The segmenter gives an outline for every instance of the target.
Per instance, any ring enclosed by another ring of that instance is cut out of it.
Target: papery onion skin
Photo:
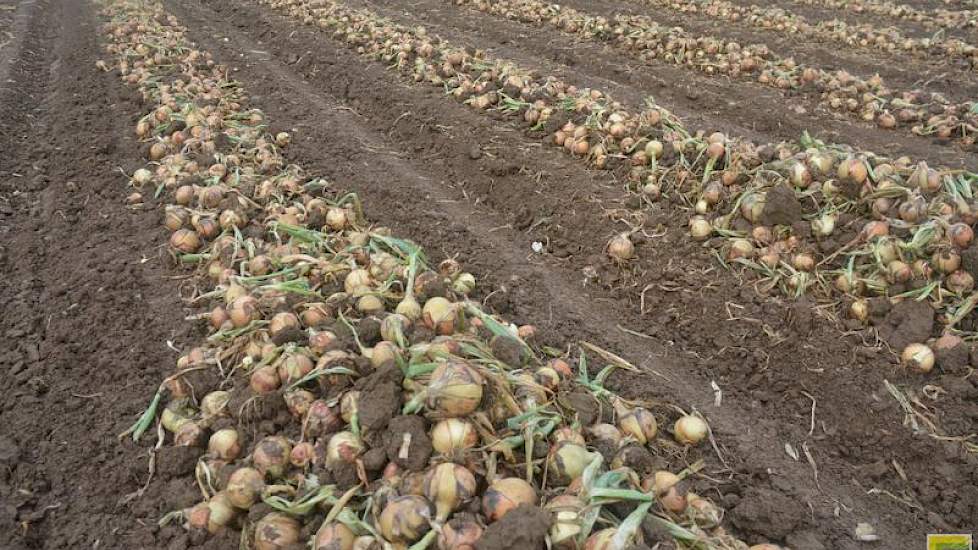
[[[465,467],[451,463],[442,463],[430,469],[425,478],[425,495],[435,506],[437,520],[442,522],[446,519],[465,502],[474,497],[476,490],[476,481],[472,473]]]
[[[483,496],[483,512],[491,522],[497,521],[522,504],[535,505],[537,501],[537,496],[535,488],[521,478],[503,478],[495,481],[488,487]]]
[[[446,416],[453,417],[465,416],[476,411],[481,403],[483,394],[483,378],[474,368],[461,361],[453,361],[439,365],[432,374],[428,387],[428,407]]]
[[[687,445],[697,445],[708,436],[708,427],[705,421],[699,417],[694,415],[685,415],[678,419],[674,426],[674,434],[677,441]]]
[[[299,542],[301,525],[298,521],[282,513],[272,512],[258,521],[255,530],[255,550],[283,550]]]
[[[580,477],[586,467],[591,463],[594,455],[586,450],[584,446],[572,441],[565,440],[559,442],[553,446],[548,456],[548,469],[554,483],[558,485],[565,485]]]
[[[333,522],[329,523],[323,523],[317,532],[312,545],[312,550],[352,550],[354,547],[356,536],[350,528],[339,522]]]
[[[208,443],[208,453],[215,458],[226,461],[232,461],[238,457],[241,450],[240,439],[237,431],[230,428],[227,428],[216,431],[211,437]]]
[[[435,451],[449,457],[454,457],[475,446],[478,442],[478,433],[472,423],[458,418],[448,418],[440,421],[432,428],[431,433],[432,445]]]
[[[229,476],[225,491],[231,504],[237,508],[248,510],[247,509],[257,502],[265,486],[264,477],[261,472],[253,468],[247,467],[243,467],[237,469]]]
[[[252,458],[257,470],[270,479],[279,479],[284,475],[289,463],[292,447],[288,440],[281,436],[270,436],[261,440],[256,446],[253,452]]]
[[[477,522],[462,520],[453,520],[444,525],[438,539],[438,550],[475,550],[476,546],[476,542],[480,539],[483,533],[483,529]]]
[[[419,540],[430,528],[430,522],[433,517],[431,506],[428,500],[419,496],[410,495],[394,497],[390,499],[378,519],[378,527],[385,539],[394,542],[409,543]]]

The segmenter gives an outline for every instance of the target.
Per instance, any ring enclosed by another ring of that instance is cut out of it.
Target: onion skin
[[[234,471],[229,478],[225,491],[231,504],[237,508],[247,510],[260,499],[261,492],[265,488],[264,477],[261,472],[253,468],[247,467],[243,467]]]
[[[286,470],[289,464],[292,447],[288,440],[281,436],[270,436],[263,439],[256,445],[252,456],[255,468],[265,476],[272,479],[278,479],[284,476]]]
[[[572,441],[559,441],[552,448],[548,457],[548,468],[555,485],[567,485],[580,476],[592,460],[593,454],[587,451],[584,446]]]
[[[394,543],[409,543],[419,540],[430,528],[430,522],[433,517],[430,503],[424,497],[409,495],[394,497],[390,499],[378,518],[379,529],[384,538]]]
[[[425,478],[424,485],[425,496],[435,505],[437,521],[444,521],[465,502],[474,497],[477,488],[475,478],[469,470],[462,466],[451,463],[442,463],[430,469]]]
[[[241,448],[240,439],[236,430],[229,428],[219,430],[212,435],[208,443],[208,453],[213,457],[217,459],[230,462],[236,459],[240,454]]]
[[[476,542],[480,539],[483,533],[483,528],[477,523],[473,521],[452,521],[444,525],[438,539],[438,550],[475,550],[476,546]]]
[[[289,547],[299,542],[301,526],[299,522],[284,514],[276,512],[272,512],[258,521],[255,530],[255,550],[281,550]]]
[[[924,374],[929,372],[933,369],[935,362],[935,355],[932,349],[924,344],[916,343],[912,343],[905,347],[901,354],[901,364],[912,371]]]
[[[658,424],[653,414],[644,408],[637,407],[622,415],[619,420],[619,427],[624,434],[633,438],[643,445],[653,441],[658,431]]]
[[[581,513],[585,506],[583,501],[576,496],[565,494],[553,498],[546,504],[545,508],[552,513],[554,517],[550,532],[550,538],[556,548],[576,548],[576,538],[581,531]]]
[[[687,415],[678,419],[674,426],[674,434],[677,441],[683,444],[695,446],[708,436],[708,426],[700,417],[692,415]]]
[[[458,457],[466,451],[474,447],[479,442],[478,434],[473,424],[465,420],[454,418],[448,418],[440,421],[432,428],[431,433],[432,446],[436,452],[448,457]]]
[[[330,523],[323,523],[317,532],[312,545],[312,550],[353,550],[356,538],[356,535],[345,525],[339,522],[334,522]]]
[[[497,521],[522,504],[535,505],[537,501],[537,495],[535,489],[523,479],[517,478],[504,478],[495,481],[488,487],[483,496],[482,504],[483,512],[490,522]]]
[[[431,380],[428,386],[428,407],[448,417],[456,417],[468,415],[476,411],[482,401],[483,389],[483,378],[475,369],[464,362],[456,360],[441,365],[435,369],[431,376]]]

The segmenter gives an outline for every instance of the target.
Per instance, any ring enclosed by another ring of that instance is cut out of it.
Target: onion
[[[342,463],[353,463],[356,459],[364,450],[363,444],[359,437],[348,431],[341,431],[332,435],[327,444],[326,455],[326,461],[328,466],[333,467]]]
[[[321,437],[331,434],[339,430],[343,427],[343,420],[324,400],[314,400],[309,406],[303,424],[303,434],[308,437],[314,438]]]
[[[411,320],[399,313],[394,313],[387,316],[381,321],[380,330],[381,337],[384,341],[394,343],[399,345],[405,342],[405,337],[404,332],[411,324]]]
[[[202,515],[206,518],[204,525],[195,525],[198,527],[205,527],[211,533],[217,533],[223,530],[233,519],[236,513],[234,508],[224,492],[218,492],[209,499],[206,504],[207,513]]]
[[[867,300],[863,299],[859,299],[854,301],[850,306],[849,310],[851,317],[857,320],[865,322],[869,316],[869,305]]]
[[[620,417],[618,422],[618,426],[622,433],[633,438],[642,445],[644,445],[654,440],[658,430],[657,422],[653,414],[644,408],[636,407]]]
[[[681,479],[677,475],[665,470],[659,470],[642,481],[642,489],[647,492],[652,492],[657,498],[665,495],[668,491],[679,483]]]
[[[272,479],[277,479],[282,477],[288,467],[291,453],[292,447],[288,440],[281,436],[270,436],[261,440],[256,446],[253,452],[252,459],[256,469],[264,475]]]
[[[635,247],[629,237],[628,233],[621,233],[612,238],[608,243],[606,249],[609,256],[616,261],[620,262],[628,260],[634,257],[635,253]]]
[[[205,436],[204,429],[197,422],[191,421],[187,421],[181,425],[174,433],[174,442],[175,446],[197,447],[202,444]]]
[[[181,412],[179,412],[168,406],[161,412],[161,425],[168,431],[175,433],[184,425],[191,421]]]
[[[951,225],[948,229],[948,235],[952,243],[959,248],[966,248],[970,245],[974,238],[974,232],[971,226],[961,222]]]
[[[599,423],[590,427],[588,431],[595,439],[603,440],[613,442],[616,447],[620,444],[623,437],[622,433],[616,426],[605,423]]]
[[[134,173],[132,178],[135,183],[140,186],[144,185],[152,181],[152,172],[144,168],[138,168]]]
[[[258,308],[258,300],[254,297],[249,295],[245,295],[236,298],[231,302],[228,311],[232,325],[236,328],[242,328],[261,316]]]
[[[288,355],[278,366],[277,373],[283,384],[292,384],[311,372],[315,366],[313,362],[307,355],[300,353],[294,353]]]
[[[277,390],[281,383],[281,379],[275,366],[267,365],[262,367],[255,369],[250,376],[250,387],[253,392],[259,395],[263,395],[271,393]]]
[[[699,496],[691,492],[685,496],[688,504],[686,512],[700,528],[711,529],[719,526],[722,513],[712,502]]]
[[[327,210],[325,221],[327,226],[335,231],[340,231],[346,228],[349,223],[349,217],[347,212],[344,208],[332,207]]]
[[[481,402],[483,394],[483,378],[476,370],[460,360],[454,360],[440,365],[433,371],[428,387],[428,407],[448,417],[455,417],[467,415],[475,411]]]
[[[595,453],[588,452],[584,446],[572,441],[561,441],[553,446],[548,457],[548,468],[554,482],[559,485],[566,485],[581,476],[585,469],[592,461]]]
[[[942,273],[947,274],[954,272],[960,267],[961,261],[961,256],[951,250],[942,250],[935,253],[932,258],[932,263],[935,268]]]
[[[378,518],[378,525],[380,533],[386,540],[396,543],[410,543],[418,540],[429,530],[432,517],[431,504],[423,497],[412,495],[394,497],[390,499]]]
[[[230,399],[230,393],[222,390],[218,390],[209,393],[201,399],[200,408],[202,414],[204,418],[211,418],[227,414],[227,405]]]
[[[679,418],[674,425],[674,434],[677,441],[687,445],[697,445],[708,436],[708,425],[701,417],[693,415],[686,415]]]
[[[294,313],[288,312],[279,312],[272,317],[269,323],[268,328],[269,333],[273,338],[289,330],[297,330],[301,328],[298,317]]]
[[[479,437],[474,425],[468,421],[456,418],[447,418],[438,422],[431,430],[431,439],[434,450],[443,455],[450,457],[456,457],[465,451],[472,448],[478,443]]]
[[[211,435],[208,444],[208,452],[212,457],[229,462],[235,460],[239,455],[241,451],[240,439],[237,430],[230,428],[226,428],[217,431]]]
[[[475,550],[476,546],[476,542],[480,539],[483,533],[483,529],[479,524],[474,521],[466,520],[453,520],[443,526],[438,538],[438,546],[439,550]]]
[[[581,515],[584,508],[584,502],[576,496],[566,494],[555,497],[544,507],[553,514],[553,521],[550,531],[551,542],[558,548],[576,548],[575,539],[581,532],[583,519]]]
[[[280,550],[288,548],[299,542],[301,525],[298,521],[282,513],[272,512],[265,516],[257,522],[255,529],[255,550]]]
[[[974,287],[974,279],[971,274],[963,270],[959,269],[949,274],[945,281],[945,286],[953,292],[961,294],[971,291]]]
[[[476,288],[476,279],[471,273],[463,272],[458,275],[453,281],[452,288],[456,293],[465,295],[470,293]]]
[[[306,416],[311,405],[315,400],[315,396],[311,391],[300,389],[299,390],[289,391],[284,394],[283,397],[289,411],[293,416],[300,419]]]
[[[536,492],[532,485],[519,478],[503,478],[495,481],[488,487],[483,496],[482,505],[483,511],[490,522],[498,521],[509,512],[522,504],[535,505],[537,501]]]
[[[312,443],[306,442],[301,442],[292,447],[289,457],[289,462],[294,466],[298,468],[305,468],[311,463],[316,462],[316,455],[315,448]]]
[[[430,469],[426,475],[424,482],[424,492],[427,499],[435,505],[436,521],[444,521],[465,502],[474,497],[477,488],[475,479],[472,473],[464,467],[453,463],[442,463]]]
[[[324,522],[316,533],[312,546],[312,550],[353,550],[356,538],[356,536],[352,530],[341,522]]]
[[[422,317],[426,326],[434,330],[438,335],[449,335],[454,332],[457,315],[457,306],[443,297],[437,296],[429,299],[424,305],[422,312]]]
[[[199,249],[201,242],[196,232],[188,229],[179,229],[170,236],[169,243],[172,248],[183,253],[194,253]]]
[[[918,373],[927,373],[932,370],[935,362],[935,355],[932,349],[924,344],[916,343],[912,343],[905,347],[901,354],[901,361],[902,365]]]
[[[701,217],[693,217],[689,223],[689,229],[691,237],[695,240],[704,240],[710,237],[713,232],[713,226],[709,221]]]
[[[369,291],[373,284],[373,281],[368,271],[364,269],[354,269],[349,272],[344,280],[344,289],[346,293],[355,296],[359,296]]]
[[[229,500],[232,505],[238,508],[247,510],[258,501],[265,486],[264,477],[261,472],[253,468],[247,467],[243,467],[233,471],[228,480],[225,491]]]

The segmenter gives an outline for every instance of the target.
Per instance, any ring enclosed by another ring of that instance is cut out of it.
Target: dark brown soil
[[[978,458],[957,444],[913,434],[883,380],[917,391],[924,382],[944,388],[936,401],[922,396],[947,434],[967,434],[977,418],[975,378],[943,371],[922,379],[902,372],[871,331],[842,334],[826,310],[767,296],[739,282],[685,235],[681,214],[664,205],[646,212],[648,235],[635,234],[640,258],[620,271],[600,254],[605,240],[635,219],[611,173],[591,173],[506,120],[485,117],[447,99],[438,90],[410,85],[383,67],[363,60],[319,31],[272,14],[249,1],[214,3],[172,0],[166,4],[193,32],[193,38],[227,64],[277,128],[293,132],[292,160],[362,194],[370,218],[425,246],[434,261],[453,255],[479,279],[487,303],[516,322],[535,324],[545,345],[585,340],[619,353],[644,371],[641,376],[615,377],[612,384],[628,396],[676,402],[708,417],[719,445],[692,450],[666,449],[653,459],[677,467],[704,457],[710,478],[694,478],[692,485],[726,507],[732,529],[751,543],[767,538],[799,548],[864,548],[851,537],[857,522],[873,523],[887,548],[919,548],[925,532],[968,529],[978,523]],[[167,448],[158,454],[156,474],[142,496],[125,499],[146,482],[150,435],[139,446],[115,438],[138,416],[178,355],[177,350],[199,337],[179,300],[183,279],[161,269],[159,215],[152,204],[130,210],[122,202],[129,191],[118,167],[131,174],[142,156],[131,129],[142,108],[116,78],[96,71],[98,29],[89,2],[42,0],[20,4],[10,23],[14,38],[0,53],[0,271],[3,275],[0,362],[6,373],[0,396],[0,548],[235,548],[232,537],[212,539],[155,524],[163,514],[199,500],[186,450]],[[688,98],[689,90],[710,88],[697,77],[664,67],[633,70],[595,46],[573,44],[564,37],[456,12],[440,1],[425,0],[416,11],[436,29],[579,82],[602,84],[627,101],[639,101],[657,77],[656,98],[693,122],[762,138],[795,137],[807,123],[781,127],[777,111],[751,106],[751,98],[779,101],[730,83],[707,93],[741,102],[734,105]],[[422,432],[424,426],[399,428],[390,411],[375,418],[389,433]],[[868,132],[846,134],[870,148],[883,142]],[[665,431],[676,412],[656,409]],[[886,151],[925,149],[903,142]],[[543,255],[530,252],[534,240],[545,244]]]
[[[487,527],[482,536],[476,544],[476,550],[539,550],[546,548],[545,537],[550,526],[551,520],[549,512],[534,506],[522,505],[508,513],[504,517]]]
[[[86,2],[42,0],[20,3],[11,31],[13,38],[0,52],[11,61],[0,66],[0,259],[2,315],[0,319],[0,467],[0,548],[146,548],[155,544],[147,529],[161,513],[193,501],[193,487],[169,481],[188,472],[179,462],[166,459],[143,498],[127,498],[147,481],[149,436],[140,447],[117,438],[141,412],[178,355],[167,343],[179,348],[196,336],[179,300],[181,281],[162,274],[159,259],[159,215],[151,203],[138,209],[125,207],[126,179],[118,170],[130,171],[139,165],[140,151],[130,135],[138,108],[128,91],[94,68],[99,55],[95,14]]]

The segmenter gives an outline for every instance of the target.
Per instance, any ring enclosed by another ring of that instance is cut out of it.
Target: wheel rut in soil
[[[121,443],[116,436],[139,414],[179,354],[167,347],[167,340],[179,347],[188,337],[176,281],[164,278],[157,255],[162,241],[156,208],[126,209],[124,178],[117,169],[132,170],[142,157],[130,133],[137,107],[122,87],[96,70],[98,25],[88,2],[38,0],[19,4],[16,40],[7,46],[14,52],[0,88],[0,242],[0,304],[0,368],[5,374],[0,389],[0,547],[13,550],[32,548],[150,548],[154,538],[135,518],[160,516],[158,506],[170,505],[162,490],[165,472],[160,472],[144,497],[120,506],[120,499],[141,487],[147,478],[147,449]]]
[[[784,325],[783,306],[739,289],[673,226],[663,240],[642,250],[655,256],[644,264],[662,264],[654,274],[677,278],[685,288],[676,293],[654,288],[644,296],[660,309],[638,315],[639,290],[578,289],[579,271],[550,256],[527,259],[529,243],[544,230],[556,232],[562,225],[576,228],[570,243],[586,262],[603,241],[602,228],[612,227],[595,204],[581,212],[581,199],[561,201],[559,187],[607,198],[609,190],[563,167],[569,162],[553,151],[541,150],[527,160],[520,135],[485,120],[435,93],[405,86],[374,64],[362,60],[321,34],[244,3],[215,10],[195,2],[169,2],[167,6],[192,28],[192,37],[234,68],[274,123],[298,130],[290,155],[305,166],[349,184],[364,197],[370,218],[397,227],[432,251],[442,250],[442,242],[463,253],[458,259],[478,273],[494,272],[488,286],[506,289],[490,297],[490,304],[519,321],[535,323],[547,333],[591,339],[625,352],[626,357],[676,376],[670,384],[652,377],[632,390],[657,395],[668,394],[700,408],[714,421],[719,435],[735,457],[757,456],[757,448],[772,449],[770,455],[741,469],[734,482],[722,487],[737,527],[768,536],[798,528],[842,548],[852,545],[851,532],[855,522],[871,518],[890,541],[922,532],[925,528],[906,509],[846,484],[858,466],[876,463],[881,436],[853,448],[848,439],[882,431],[894,442],[906,447],[911,437],[901,428],[899,410],[879,405],[878,424],[863,421],[881,378],[878,374],[856,381],[835,378],[862,367],[850,356],[852,343],[840,340],[835,329],[804,315],[807,306],[793,309],[802,320],[785,329],[794,340],[783,344],[764,359],[765,350],[734,349],[742,338],[763,337],[763,331],[725,321],[724,297],[735,297],[747,311],[737,317],[751,317],[768,327]],[[831,428],[811,445],[825,494],[815,488],[810,466],[783,457],[784,441],[805,442],[812,402],[802,392],[807,389],[819,398],[819,417]],[[527,194],[532,179],[520,173],[521,165],[486,175],[468,165],[494,164],[502,156],[522,161],[524,173],[558,173],[562,180]],[[512,204],[522,203],[554,215],[526,235],[503,226],[514,221]],[[418,132],[411,125],[435,129],[436,120],[450,120],[453,127],[473,128],[468,139],[480,141],[478,152],[457,137]],[[657,338],[674,346],[662,347],[615,331],[608,319],[636,330],[658,331]],[[901,451],[900,459],[921,467],[935,451],[936,443],[922,442],[920,451]],[[709,379],[715,376],[726,393],[722,414],[713,412]],[[881,357],[859,358],[858,362],[898,377]],[[948,457],[947,468],[959,477],[969,475],[957,456]],[[771,418],[744,431],[745,406],[753,416]],[[837,501],[859,512],[833,519]],[[815,366],[831,373],[830,381],[804,370]],[[775,504],[762,510],[752,504],[758,496]],[[923,471],[921,483],[935,483],[929,471]],[[811,501],[817,520],[805,521]],[[697,370],[692,386],[677,381],[694,379],[687,366]],[[715,353],[721,340],[732,351]],[[404,158],[405,152],[425,160],[418,162]],[[464,189],[449,185],[465,180]],[[800,517],[785,521],[793,510]]]

